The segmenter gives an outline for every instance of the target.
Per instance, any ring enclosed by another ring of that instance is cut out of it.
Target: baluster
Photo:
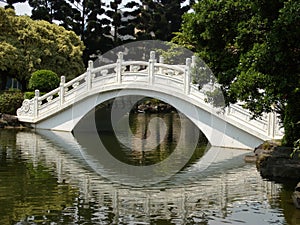
[[[89,60],[88,63],[87,78],[86,76],[87,89],[88,91],[91,90],[92,86],[92,75],[93,65],[93,61],[91,60]]]
[[[154,82],[154,69],[155,59],[156,61],[155,56],[155,51],[151,51],[150,53],[149,66],[148,64],[149,79],[149,83],[151,86]]]
[[[161,56],[159,58],[159,63],[164,64],[164,58],[165,57]],[[163,74],[163,69],[164,68],[160,67],[158,72],[160,73],[158,74]]]
[[[231,113],[231,109],[230,105],[226,107],[226,115],[230,115]]]
[[[119,52],[118,54],[117,65],[116,71],[117,75],[117,83],[120,84],[122,83],[122,68],[123,56],[123,52]]]
[[[61,107],[64,103],[65,95],[65,76],[61,76],[60,87],[60,95],[59,93],[60,101],[60,105]]]
[[[184,79],[184,93],[188,95],[189,93],[190,95],[190,74],[192,61],[189,57],[188,59],[187,57],[186,62],[185,74]]]
[[[39,90],[35,90],[34,105],[34,119],[36,119],[38,115],[39,105],[39,100],[40,94]]]
[[[274,138],[275,136],[275,123],[276,117],[274,112],[270,112],[269,114],[268,112],[268,131],[267,129],[268,135],[269,137]]]
[[[162,64],[164,63],[164,58],[165,57],[161,56],[159,58],[159,63],[163,63]]]
[[[196,62],[197,56],[193,55],[192,58],[191,67],[192,67],[196,66]]]

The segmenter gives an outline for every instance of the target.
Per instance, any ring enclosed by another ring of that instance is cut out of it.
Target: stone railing
[[[87,71],[83,74],[68,82],[65,82],[65,77],[61,76],[61,81],[59,87],[46,94],[41,97],[38,90],[35,91],[35,98],[28,100],[24,100],[22,107],[17,110],[17,115],[20,121],[31,123],[37,123],[42,120],[55,114],[77,102],[93,94],[100,93],[105,91],[130,88],[153,89],[161,91],[170,94],[180,96],[184,99],[192,99],[194,104],[208,111],[219,115],[230,122],[241,124],[267,136],[271,138],[281,137],[279,124],[274,113],[267,114],[256,120],[251,120],[251,114],[237,103],[225,109],[224,113],[220,113],[220,109],[214,108],[211,104],[206,101],[207,97],[204,89],[199,90],[198,86],[191,81],[191,69],[195,63],[195,58],[186,59],[186,65],[175,65],[165,64],[161,56],[158,63],[155,57],[155,52],[151,52],[149,61],[124,61],[123,54],[119,52],[117,62],[95,68],[90,60]]]

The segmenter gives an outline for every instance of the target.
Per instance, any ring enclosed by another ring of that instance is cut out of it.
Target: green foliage
[[[290,156],[292,159],[298,152],[298,157],[300,157],[300,139],[299,139],[294,142],[294,146],[293,151]]]
[[[300,122],[299,124],[300,118],[300,106],[299,101],[300,97],[300,93],[297,94],[293,101],[292,99],[290,104],[289,101],[285,106],[283,123],[285,131],[285,135],[283,139],[283,144],[287,146],[293,146],[294,142],[299,139],[300,139]]]
[[[110,28],[111,21],[105,17],[105,4],[103,1],[85,0],[68,1],[62,0],[59,1],[55,0],[39,1],[41,0],[29,0],[29,4],[32,8],[32,19],[39,20],[46,20],[46,21],[58,24],[68,30],[74,31],[81,39],[86,47],[83,53],[83,58],[86,65],[91,55],[100,53],[104,53],[113,47],[113,41],[111,37],[111,26]]]
[[[206,97],[205,101],[211,104],[215,107],[219,107],[220,108],[225,106],[224,96],[222,91],[221,88],[215,88],[215,89],[211,91],[207,91],[206,94],[207,97]]]
[[[192,52],[181,46],[177,44],[170,42],[163,42],[163,45],[153,50],[156,52],[156,53],[164,58],[164,63],[169,64],[178,65],[183,64],[183,66],[186,62],[186,59],[192,57]]]
[[[30,77],[28,88],[33,91],[35,90],[39,90],[42,92],[48,92],[58,87],[60,82],[60,80],[57,74],[50,70],[39,70],[31,74],[33,75]]]
[[[198,84],[198,88],[200,89],[206,84],[210,83],[210,82],[214,83],[215,82],[215,78],[212,72],[202,59],[201,59],[198,57],[196,57],[194,65],[192,65],[191,72],[192,81],[194,84]]]
[[[157,39],[165,41],[170,41],[174,35],[173,33],[179,31],[182,21],[182,15],[190,9],[190,6],[195,1],[190,1],[190,4],[182,7],[182,3],[187,2],[184,0],[167,0],[161,1],[145,0],[141,0],[142,5],[139,12],[136,27],[139,31],[137,34],[137,39]]]
[[[71,79],[84,72],[84,65],[82,59],[82,52],[84,48],[83,44],[78,36],[74,32],[65,30],[63,27],[40,20],[35,21],[26,16],[16,16],[14,11],[10,9],[6,10],[0,7],[0,76],[10,76],[15,78],[21,83],[23,88],[26,88],[32,72],[41,69],[50,69],[58,74],[62,74],[68,78],[66,79]]]
[[[31,92],[25,92],[24,95],[24,99],[31,99],[35,97],[35,92],[33,91],[29,91]]]
[[[299,105],[300,93],[300,44],[299,40],[300,32],[300,16],[299,12],[300,2],[287,0],[256,0],[252,1],[242,0],[237,1],[231,0],[222,1],[216,0],[202,0],[195,4],[193,13],[184,14],[181,32],[176,33],[174,41],[194,51],[209,65],[218,81],[222,86],[227,103],[239,101],[245,102],[244,106],[252,111],[254,117],[258,117],[264,112],[276,111],[284,124],[285,132],[284,144],[292,146],[294,141],[300,138],[300,129],[297,123],[300,119],[300,109]]]
[[[0,94],[0,112],[3,113],[8,114],[15,115],[18,108],[20,108],[24,99],[23,97],[23,93],[20,91],[5,91]]]

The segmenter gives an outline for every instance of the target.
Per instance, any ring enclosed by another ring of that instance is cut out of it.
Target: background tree
[[[113,42],[110,36],[110,20],[105,17],[105,4],[100,0],[95,1],[93,0],[68,0],[70,1],[62,0],[29,0],[29,3],[32,8],[32,19],[42,19],[53,23],[54,22],[68,29],[73,31],[80,36],[86,47],[84,51],[83,57],[85,64],[89,60],[91,55],[96,54],[103,53],[112,48]]]
[[[286,145],[292,145],[294,141],[300,137],[300,129],[297,123],[300,119],[299,95],[300,81],[299,76],[300,68],[299,64],[300,44],[299,40],[300,30],[299,1],[275,0],[250,1],[245,0],[233,1],[202,0],[195,4],[193,13],[184,14],[184,20],[181,30],[173,40],[197,52],[212,69],[220,84],[222,84],[227,103],[239,100],[244,102],[244,106],[252,111],[254,117],[259,116],[264,112],[277,111],[281,117],[285,128],[285,136],[284,141]]]
[[[84,70],[84,65],[82,61],[82,53],[84,46],[78,36],[72,31],[66,31],[63,27],[43,21],[35,21],[26,16],[16,16],[13,10],[6,10],[0,7],[0,76],[1,78],[9,76],[17,79],[22,85],[23,89],[27,89],[27,84],[32,72],[41,69],[50,69],[60,75],[65,75],[67,79],[71,79],[82,73]]]
[[[140,12],[140,5],[139,3],[135,1],[131,1],[124,4],[124,1],[120,0],[114,0],[110,2],[108,10],[107,9],[106,14],[111,21],[112,33],[112,38],[114,43],[114,47],[124,43],[135,40],[135,27],[137,22],[137,18]]]
[[[138,22],[135,27],[141,32],[138,32],[138,39],[157,39],[165,41],[170,41],[174,35],[173,33],[179,31],[182,21],[182,15],[190,9],[194,1],[190,1],[186,6],[181,5],[187,1],[183,0],[141,0],[142,5],[141,7],[141,11],[138,18]]]

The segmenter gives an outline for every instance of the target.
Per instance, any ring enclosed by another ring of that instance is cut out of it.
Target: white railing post
[[[93,65],[93,61],[91,60],[89,60],[88,63],[87,75],[86,80],[87,87],[87,91],[91,90],[92,86],[92,75]]]
[[[122,83],[122,68],[123,56],[123,52],[119,52],[118,54],[117,65],[116,71],[117,79],[117,83],[120,84]]]
[[[149,64],[148,66],[149,80],[149,84],[152,85],[153,85],[154,81],[154,65],[156,60],[155,57],[155,51],[151,51],[150,54]]]
[[[191,67],[194,67],[196,64],[196,60],[197,56],[193,55],[192,58]]]
[[[186,61],[185,73],[184,78],[184,93],[187,95],[191,94],[190,93],[190,88],[191,76],[190,78],[191,74],[190,75],[191,71],[191,68],[192,60],[189,58],[187,58]]]
[[[163,64],[164,62],[164,58],[165,57],[161,56],[159,58],[159,63]]]
[[[231,109],[230,105],[225,108],[226,112],[225,110],[226,114],[226,115],[230,115],[231,111]]]
[[[39,90],[35,90],[34,105],[34,119],[36,119],[38,115],[39,101],[40,94]]]
[[[276,117],[274,112],[270,112],[269,114],[268,112],[268,130],[267,128],[268,135],[269,137],[274,138],[275,136],[275,129]]]
[[[61,76],[60,87],[60,91],[59,95],[60,99],[60,105],[61,107],[64,103],[65,93],[65,86],[64,88],[65,84],[65,76]]]
[[[164,58],[165,57],[161,56],[159,58],[159,63],[164,64]],[[159,69],[159,73],[162,74],[163,74],[163,69],[161,66]]]

